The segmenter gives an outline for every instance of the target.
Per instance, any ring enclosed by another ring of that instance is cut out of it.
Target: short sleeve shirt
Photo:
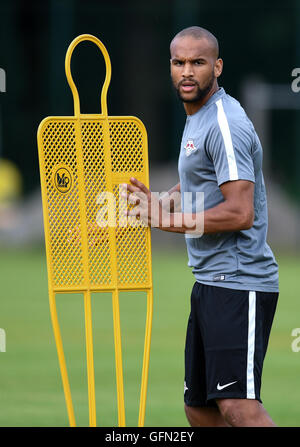
[[[238,101],[225,93],[221,87],[196,113],[187,117],[182,139],[178,167],[180,181],[183,212],[196,212],[196,192],[202,192],[204,199],[204,209],[209,209],[224,201],[220,188],[225,181],[246,180],[255,183],[254,198],[255,217],[253,226],[247,230],[206,234],[201,236],[185,235],[189,260],[188,265],[192,267],[196,280],[205,284],[244,290],[248,290],[278,292],[278,266],[271,249],[267,242],[268,217],[266,193],[262,169],[262,147],[253,125]]]

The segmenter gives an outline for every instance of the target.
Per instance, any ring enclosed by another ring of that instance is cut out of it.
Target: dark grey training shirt
[[[222,183],[240,179],[255,182],[254,203],[255,217],[253,226],[248,230],[208,234],[198,237],[185,234],[189,260],[188,266],[193,267],[193,272],[197,281],[205,284],[244,290],[278,292],[278,267],[273,254],[266,241],[268,222],[266,194],[262,170],[262,147],[252,124],[238,101],[225,93],[221,87],[195,114],[187,116],[186,123],[183,134],[178,165],[182,198],[182,211],[190,212],[190,205],[185,198],[184,192],[192,193],[193,198],[196,192],[204,192],[204,209],[212,208],[224,200],[219,187]]]

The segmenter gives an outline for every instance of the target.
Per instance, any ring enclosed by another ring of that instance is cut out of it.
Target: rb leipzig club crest
[[[196,151],[197,149],[194,144],[193,140],[188,140],[184,148],[186,151],[186,156],[189,156],[191,153]]]

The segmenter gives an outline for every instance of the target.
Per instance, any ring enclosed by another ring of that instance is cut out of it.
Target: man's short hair
[[[204,28],[197,26],[193,26],[186,28],[176,34],[171,43],[177,38],[188,36],[192,36],[196,39],[201,39],[205,38],[206,39],[211,43],[213,48],[215,49],[216,57],[217,59],[219,56],[219,46],[217,38],[209,31]]]

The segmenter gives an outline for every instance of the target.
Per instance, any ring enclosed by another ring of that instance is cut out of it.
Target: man
[[[155,203],[156,199],[142,183],[133,178],[127,187],[136,206],[127,214],[139,216],[145,223],[157,226],[162,230],[185,233],[189,262],[196,279],[191,296],[191,311],[188,323],[185,353],[185,383],[184,390],[185,410],[189,423],[193,426],[274,426],[274,423],[262,405],[260,395],[262,368],[278,297],[278,266],[266,241],[267,231],[267,212],[266,195],[262,171],[262,149],[252,124],[239,103],[218,86],[218,79],[222,72],[223,63],[219,56],[217,39],[208,31],[199,27],[190,27],[178,33],[171,42],[171,75],[174,86],[187,114],[187,118],[182,140],[178,166],[180,183],[170,190],[168,194],[181,191],[182,213],[162,212],[162,201]],[[192,197],[192,210],[190,201],[185,199],[185,193],[204,192],[204,213],[198,210]],[[199,230],[199,222],[203,222],[203,236]],[[159,213],[154,216],[153,209],[159,205]]]

